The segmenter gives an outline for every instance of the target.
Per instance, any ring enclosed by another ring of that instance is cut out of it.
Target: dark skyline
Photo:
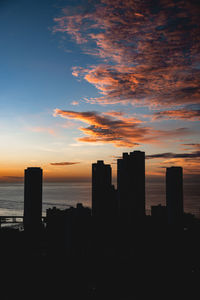
[[[111,165],[105,164],[102,160],[98,160],[97,163],[92,163],[91,190],[92,197],[91,202],[92,216],[98,219],[104,218],[108,219],[116,216],[128,221],[136,220],[137,221],[148,215],[146,202],[145,171],[145,152],[141,151],[134,151],[129,153],[122,153],[122,157],[118,158],[117,183],[116,189],[112,183],[112,170]],[[38,167],[30,167],[24,170],[24,227],[40,227],[42,219],[43,185],[43,170]],[[166,169],[165,183],[166,187],[165,204],[167,211],[169,224],[174,224],[182,217],[184,212],[183,177],[183,171],[182,167],[175,167],[173,166]],[[161,202],[157,204],[160,206]]]
[[[199,240],[200,226],[200,219],[189,213],[184,212],[182,167],[171,167],[166,169],[166,205],[151,206],[151,215],[147,215],[145,209],[145,153],[141,151],[135,151],[128,153],[123,153],[122,158],[118,160],[118,185],[116,191],[112,183],[112,167],[100,160],[92,164],[92,208],[86,207],[80,202],[73,206],[61,210],[55,206],[46,210],[46,215],[42,217],[42,201],[43,171],[40,167],[30,167],[24,170],[24,206],[23,227],[10,226],[5,223],[0,228],[0,256],[3,260],[1,270],[3,287],[0,292],[4,294],[4,283],[9,280],[8,285],[17,287],[8,293],[15,295],[20,289],[20,295],[27,294],[27,288],[36,296],[41,295],[48,298],[54,294],[57,298],[64,295],[70,299],[77,300],[81,298],[90,300],[113,299],[121,300],[134,298],[138,294],[143,297],[147,297],[150,287],[154,297],[160,294],[160,288],[170,297],[172,292],[180,295],[185,294],[185,289],[192,284],[194,288],[199,287],[200,265],[199,258],[200,244]],[[6,219],[0,215],[0,223]],[[11,271],[17,272],[17,278]]]
[[[92,209],[79,203],[74,207],[63,209],[53,207],[46,210],[46,217],[41,217],[42,205],[42,169],[30,167],[25,170],[24,201],[24,230],[7,226],[0,227],[0,256],[5,258],[6,264],[1,266],[4,277],[1,283],[5,281],[7,269],[17,269],[19,277],[11,277],[8,283],[17,285],[23,295],[25,286],[30,288],[34,286],[34,293],[50,297],[54,292],[57,297],[65,292],[66,297],[77,300],[81,298],[94,300],[109,299],[114,295],[115,299],[124,300],[124,296],[134,298],[137,292],[141,296],[146,295],[146,287],[150,288],[154,295],[160,295],[159,288],[166,289],[164,294],[176,293],[180,296],[191,283],[195,289],[197,287],[196,282],[199,278],[199,253],[200,245],[199,240],[200,220],[193,215],[184,212],[182,188],[183,184],[182,167],[171,167],[166,170],[166,206],[158,205],[152,207],[151,215],[145,215],[145,153],[141,151],[134,151],[129,154],[124,152],[119,162],[119,189],[115,190],[112,184],[111,166],[100,160],[92,164]],[[13,290],[14,295],[17,290]]]
[[[134,151],[132,152],[122,154],[122,158],[118,159],[117,170],[117,186],[116,191],[112,183],[112,169],[110,165],[106,164],[101,160],[99,160],[95,163],[92,164],[92,216],[98,219],[110,219],[118,217],[129,223],[136,222],[143,222],[143,218],[147,215],[145,196],[146,198],[145,179],[145,153],[141,151]],[[183,176],[183,170],[181,166],[171,167],[166,168],[165,185],[166,194],[165,195],[165,206],[162,206],[160,202],[157,207],[151,204],[151,214],[156,216],[162,218],[170,225],[177,225],[182,223],[184,213]]]

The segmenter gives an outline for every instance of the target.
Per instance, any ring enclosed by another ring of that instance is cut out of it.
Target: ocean
[[[43,183],[43,203],[42,201],[43,215],[47,214],[46,213],[46,209],[54,207],[54,206],[60,209],[65,209],[71,206],[76,206],[76,204],[81,202],[85,206],[91,207],[91,198],[90,183],[83,182],[79,183]],[[24,183],[0,183],[0,214],[5,216],[10,215],[21,216],[23,215],[24,201]]]
[[[43,182],[43,216],[47,215],[46,214],[46,209],[54,207],[54,206],[60,209],[65,209],[71,206],[76,206],[77,203],[82,203],[84,206],[91,207],[91,182],[75,182],[57,183]],[[0,183],[0,215],[3,216],[23,216],[24,194],[24,187],[23,183]],[[164,181],[150,180],[146,180],[146,213],[150,215],[151,206],[160,204],[165,205],[165,185]],[[187,182],[184,186],[184,211],[194,214],[200,218],[200,190],[199,186],[194,188],[192,182]]]

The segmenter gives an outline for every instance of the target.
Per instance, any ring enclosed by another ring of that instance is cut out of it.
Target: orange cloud
[[[140,143],[159,143],[162,139],[167,140],[179,136],[186,135],[190,133],[187,128],[178,128],[174,130],[156,130],[152,128],[143,126],[140,122],[134,118],[126,117],[120,115],[119,118],[114,117],[112,113],[110,115],[102,114],[92,111],[84,112],[66,111],[58,109],[55,109],[54,116],[60,116],[64,118],[77,120],[90,125],[89,127],[82,127],[78,128],[87,136],[83,137],[77,139],[82,142],[99,143],[111,143],[118,147],[132,147],[136,146]]]
[[[136,140],[142,139],[145,134],[148,134],[149,129],[145,127],[139,127],[137,123],[134,118],[129,118],[117,119],[111,116],[101,115],[94,111],[88,112],[62,111],[64,110],[55,109],[54,116],[60,115],[60,116],[65,118],[70,119],[78,120],[90,125],[90,126],[86,128],[80,127],[79,129],[87,135],[90,135],[87,137],[80,138],[77,140],[84,142],[93,142],[108,143],[112,143],[119,147],[122,146],[132,147],[138,144]]]

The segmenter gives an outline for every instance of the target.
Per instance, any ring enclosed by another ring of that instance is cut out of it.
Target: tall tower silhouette
[[[38,167],[30,167],[25,170],[24,177],[24,229],[27,230],[37,230],[41,229],[42,221],[42,169]]]
[[[119,201],[120,216],[129,222],[140,219],[145,216],[145,152],[139,151],[134,151],[129,153],[123,153],[122,159],[118,159],[117,164],[117,185]]]
[[[114,186],[112,186],[112,181],[111,166],[107,164],[104,164],[103,160],[98,160],[97,163],[93,163],[92,166],[92,215],[95,217],[100,218],[109,217],[109,215],[113,213],[116,206],[116,202]]]
[[[166,168],[166,203],[167,209],[168,223],[171,224],[176,225],[174,224],[179,224],[183,215],[183,172],[182,167],[168,167],[170,168]]]

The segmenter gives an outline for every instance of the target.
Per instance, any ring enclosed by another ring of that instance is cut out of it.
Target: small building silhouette
[[[82,205],[82,203],[78,203],[75,208],[74,206],[64,210],[61,210],[55,207],[47,209],[46,213],[46,217],[48,238],[49,248],[50,252],[64,252],[74,256],[78,255],[85,255],[88,251],[91,226],[91,209]]]
[[[151,216],[153,219],[155,221],[161,224],[166,223],[167,221],[167,211],[166,206],[164,206],[160,204],[156,205],[151,206]]]

